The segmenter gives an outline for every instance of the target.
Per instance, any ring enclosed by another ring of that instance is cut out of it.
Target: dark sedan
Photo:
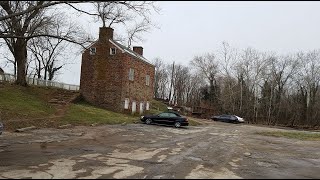
[[[155,115],[151,115],[141,116],[140,120],[145,123],[148,124],[156,123],[157,124],[163,124],[174,125],[174,127],[178,128],[182,126],[188,126],[189,124],[188,119],[175,112],[163,112]]]
[[[232,123],[240,123],[244,122],[244,119],[235,115],[231,115],[221,114],[223,115],[216,116],[212,116],[211,119],[215,121],[229,122]]]

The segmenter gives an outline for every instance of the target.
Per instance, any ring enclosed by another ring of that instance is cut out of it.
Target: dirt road
[[[151,179],[172,178],[320,178],[320,143],[316,141],[305,141],[256,135],[254,132],[278,129],[252,126],[241,124],[230,124],[219,122],[210,122],[205,125],[177,129],[170,127],[155,125],[136,124],[122,125],[108,125],[92,127],[85,127],[81,126],[68,129],[39,129],[24,133],[12,133],[6,132],[0,136],[0,179],[7,178],[129,178],[146,178]]]

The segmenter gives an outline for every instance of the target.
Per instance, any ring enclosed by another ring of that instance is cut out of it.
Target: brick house
[[[149,110],[151,100],[153,99],[154,89],[154,82],[155,66],[143,57],[143,47],[133,47],[133,50],[126,47],[113,40],[113,29],[108,27],[100,27],[99,39],[86,49],[82,54],[81,74],[80,85],[80,93],[86,101],[94,105],[118,112],[142,113]]]

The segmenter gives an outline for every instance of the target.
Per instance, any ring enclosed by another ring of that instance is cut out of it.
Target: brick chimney
[[[107,42],[109,39],[113,39],[113,32],[114,30],[112,28],[108,27],[100,27],[99,36],[99,41],[103,42]]]
[[[134,46],[133,49],[133,51],[142,56],[143,56],[143,47],[139,46]]]

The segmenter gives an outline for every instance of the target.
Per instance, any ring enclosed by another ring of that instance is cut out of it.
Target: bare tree
[[[208,53],[202,56],[195,56],[190,62],[191,66],[195,67],[208,81],[210,90],[209,89],[210,97],[210,101],[216,103],[217,103],[217,98],[218,94],[216,76],[219,71],[219,68],[218,63],[217,63],[215,54],[212,54]]]
[[[141,22],[137,23],[135,23],[131,28],[130,26],[127,30],[127,47],[131,48],[132,42],[137,42],[144,41],[143,37],[142,36],[143,33],[149,32],[152,26],[151,21],[147,19],[143,19]]]
[[[62,39],[53,38],[49,37],[41,37],[37,38],[34,38],[29,41],[28,46],[28,50],[32,53],[32,58],[35,62],[35,74],[38,78],[42,78],[45,80],[52,80],[57,73],[65,64],[65,62],[61,62],[61,58],[62,59],[66,51],[69,44]],[[65,22],[63,18],[64,14],[59,14],[56,19],[57,21],[57,26],[53,27],[55,31],[55,36],[61,36],[63,33],[67,35],[73,32],[77,31],[78,27],[74,24],[69,24]],[[59,61],[60,58],[60,63]],[[42,73],[43,70],[43,75]]]
[[[162,69],[164,64],[162,60],[159,58],[155,58],[157,59],[154,59],[153,63],[155,66],[155,77],[154,94],[155,92],[154,97],[156,98],[160,98],[160,87],[161,87],[160,83],[164,77],[162,73]]]
[[[222,95],[221,99],[222,105],[224,110],[228,112],[231,110],[234,112],[236,108],[236,100],[237,86],[236,79],[237,78],[233,77],[235,63],[238,57],[238,54],[235,48],[232,48],[228,43],[224,41],[222,44],[221,48],[218,52],[218,58],[221,65],[221,71],[222,79],[223,79],[221,83],[222,87],[221,86],[223,92]]]
[[[190,78],[190,73],[188,68],[182,65],[179,64],[175,66],[175,70],[173,76],[174,81],[173,88],[173,104],[176,104],[180,106],[185,104],[186,102],[185,98],[188,79]]]
[[[104,28],[108,23],[108,27],[109,27],[113,24],[121,23],[125,24],[125,22],[132,20],[133,17],[131,16],[127,10],[127,8],[126,6],[122,6],[116,3],[109,1],[105,2],[95,2],[94,5],[95,10],[97,13],[95,18],[97,23],[97,21],[101,21]]]
[[[85,41],[75,37],[81,37],[79,33],[80,31],[72,33],[72,37],[70,34],[66,35],[57,36],[52,33],[51,28],[57,26],[54,16],[55,12],[49,11],[48,12],[48,8],[58,4],[65,3],[65,2],[36,1],[35,1],[0,1],[0,14],[2,17],[0,20],[0,38],[4,39],[10,51],[13,55],[17,66],[17,78],[16,83],[23,86],[27,86],[26,79],[27,48],[27,44],[30,39],[44,36],[57,38],[59,39],[63,39],[67,41],[75,43],[81,44]],[[78,36],[74,36],[75,33]]]
[[[175,80],[174,79],[175,66],[175,62],[173,60],[172,66],[170,65],[168,65],[168,68],[170,72],[170,80],[169,95],[169,99],[168,97],[170,104],[173,104],[172,99],[172,94],[173,94],[172,90],[173,92],[172,88],[174,85]]]
[[[82,10],[74,5],[76,3],[87,3],[92,1],[83,1],[85,2],[77,1],[0,1],[0,38],[4,39],[14,57],[17,67],[17,78],[16,83],[23,86],[27,85],[25,77],[26,77],[27,49],[27,44],[30,39],[41,37],[50,37],[59,39],[78,44],[83,46],[88,41],[87,37],[80,34],[80,30],[67,35],[66,34],[56,35],[51,31],[53,27],[57,26],[56,21],[54,21],[54,12],[58,12],[58,9],[51,9],[55,7],[60,7],[57,5],[65,4],[78,12],[90,15],[100,16],[103,21],[104,27],[106,24],[106,20],[109,20],[109,25],[116,23],[124,23],[127,19],[126,13],[129,12],[133,15],[137,15],[147,19],[151,11],[156,9],[152,2],[148,2],[144,1],[140,2],[120,1],[112,1],[103,4],[109,7],[116,7],[114,8],[104,8],[104,6],[99,6],[99,10],[98,13],[92,13]],[[104,13],[103,10],[107,11],[111,9],[112,14]]]
[[[317,117],[318,111],[316,111],[316,105],[319,101],[319,95],[318,95],[320,83],[320,50],[316,50],[318,51],[313,51],[306,53],[299,53],[298,56],[299,60],[303,63],[298,74],[298,84],[300,87],[301,98],[302,108],[301,118],[305,120],[304,123],[307,124],[311,125],[315,125],[319,124],[318,118]]]
[[[103,27],[117,26],[122,25],[126,30],[126,34],[124,37],[123,35],[118,37],[122,42],[126,40],[127,47],[131,48],[132,42],[139,42],[143,41],[142,34],[150,31],[151,27],[156,27],[151,21],[149,17],[153,11],[158,12],[161,10],[156,6],[154,2],[150,1],[117,1],[115,2],[111,1],[109,2],[98,2],[94,3],[94,8],[95,13],[91,13],[90,15],[94,15],[96,21],[101,21]]]

